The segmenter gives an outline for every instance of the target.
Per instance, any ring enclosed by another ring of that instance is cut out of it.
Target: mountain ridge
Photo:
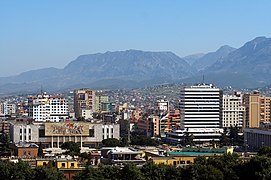
[[[213,52],[188,56],[181,58],[175,54],[169,51],[155,52],[150,51],[132,50],[118,51],[81,55],[66,65],[63,69],[52,68],[46,68],[24,72],[16,76],[4,77],[0,77],[0,93],[20,91],[28,92],[34,89],[39,89],[41,85],[45,88],[52,90],[60,90],[70,88],[79,88],[83,87],[96,88],[130,88],[146,86],[162,83],[182,82],[195,83],[205,74],[206,80],[221,86],[230,85],[234,87],[245,88],[250,88],[268,85],[271,83],[271,71],[269,71],[271,67],[271,38],[262,37],[258,37],[247,42],[239,48],[235,48],[225,45]]]

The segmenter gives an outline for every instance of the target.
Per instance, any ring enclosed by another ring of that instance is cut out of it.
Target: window
[[[45,162],[43,162],[43,166],[46,166],[48,164]]]
[[[62,163],[62,167],[65,167],[65,163]]]
[[[29,134],[31,134],[31,129],[29,129]]]
[[[71,163],[71,167],[74,167],[74,163]]]
[[[89,129],[89,137],[94,137],[94,129]]]
[[[191,163],[189,159],[187,162],[187,164],[190,164]]]
[[[31,135],[29,135],[29,141],[31,141]]]

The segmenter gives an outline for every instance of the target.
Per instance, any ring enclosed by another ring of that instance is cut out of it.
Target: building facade
[[[182,128],[186,130],[186,131],[194,136],[194,141],[199,142],[203,142],[218,141],[220,140],[221,132],[223,131],[222,126],[222,98],[223,94],[221,90],[215,87],[211,84],[210,85],[204,84],[200,84],[196,86],[185,87],[181,89],[180,100],[180,104],[181,124]]]
[[[266,146],[271,146],[271,129],[253,128],[245,128],[244,131],[244,142],[246,147],[252,150],[258,150],[263,147]]]
[[[22,122],[12,122],[10,128],[10,133],[11,141],[14,143],[29,143],[33,142],[35,143],[39,142],[39,125],[37,124]]]
[[[166,133],[172,132],[173,130],[180,129],[181,125],[180,114],[180,110],[173,110],[169,112],[166,115],[161,118],[160,123],[160,136],[162,137],[166,137]]]
[[[109,97],[106,95],[102,95],[98,94],[100,95],[96,95],[95,106],[95,110],[96,112],[100,112],[103,111],[102,104],[103,103],[108,103],[109,101]]]
[[[227,128],[232,126],[233,127],[237,126],[238,127],[243,128],[243,126],[245,115],[245,108],[242,104],[242,97],[237,95],[223,95],[223,127],[227,127]]]
[[[96,106],[95,102],[96,100],[96,95],[95,97],[96,90],[85,89],[81,89],[79,90],[74,90],[74,105],[75,117],[77,118],[82,117],[86,118],[82,112],[85,110],[88,110],[92,112],[95,112]]]
[[[258,91],[255,91],[251,94],[244,94],[243,102],[246,109],[245,123],[245,127],[248,128],[256,128],[260,127],[260,124],[263,123],[269,123],[270,121],[270,107],[271,97],[262,96]]]
[[[55,96],[51,96],[44,93],[42,95],[34,96],[32,96],[28,98],[29,112],[29,117],[33,118],[36,122],[60,122],[65,120],[68,119],[68,106],[64,96],[57,95]]]

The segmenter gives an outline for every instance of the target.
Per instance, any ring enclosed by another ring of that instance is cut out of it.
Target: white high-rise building
[[[174,138],[170,140],[178,139],[175,140],[179,142],[183,136],[184,131],[190,133],[188,134],[193,134],[195,142],[202,142],[219,141],[222,131],[223,133],[222,124],[222,91],[218,88],[217,88],[212,85],[200,84],[196,86],[192,86],[181,88],[180,103],[181,125],[184,130],[176,130],[175,132],[169,133],[169,138]]]
[[[68,119],[68,106],[66,101],[64,97],[59,95],[54,96],[50,96],[46,94],[42,94],[35,97],[30,97],[28,98],[29,110],[29,116],[38,122],[59,122]]]
[[[242,129],[243,125],[245,112],[245,108],[246,107],[242,106],[242,96],[240,95],[223,95],[223,127],[235,127],[233,126],[241,127]]]

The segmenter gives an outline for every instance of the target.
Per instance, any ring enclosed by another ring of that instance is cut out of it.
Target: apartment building
[[[83,117],[86,119],[88,118],[82,113],[85,112],[87,111],[85,110],[92,112],[92,113],[95,112],[96,104],[95,106],[96,96],[95,97],[96,90],[85,89],[81,89],[79,90],[74,90],[74,106],[75,116],[76,118]]]
[[[233,95],[223,95],[223,127],[227,127],[227,128],[232,126],[233,127],[237,126],[238,127],[243,128],[243,126],[245,115],[245,107],[241,104],[243,104],[241,94],[237,95],[237,94]]]
[[[253,93],[249,94],[244,94],[243,102],[246,109],[245,123],[245,127],[248,128],[256,128],[260,127],[260,124],[263,123],[269,123],[270,121],[270,107],[271,97],[264,96],[259,93],[258,91],[254,91]]]
[[[60,122],[65,120],[68,119],[68,106],[64,96],[58,95],[48,95],[44,93],[36,96],[32,96],[28,97],[28,101],[29,109],[28,108],[29,113],[29,117],[33,118],[36,122]]]

